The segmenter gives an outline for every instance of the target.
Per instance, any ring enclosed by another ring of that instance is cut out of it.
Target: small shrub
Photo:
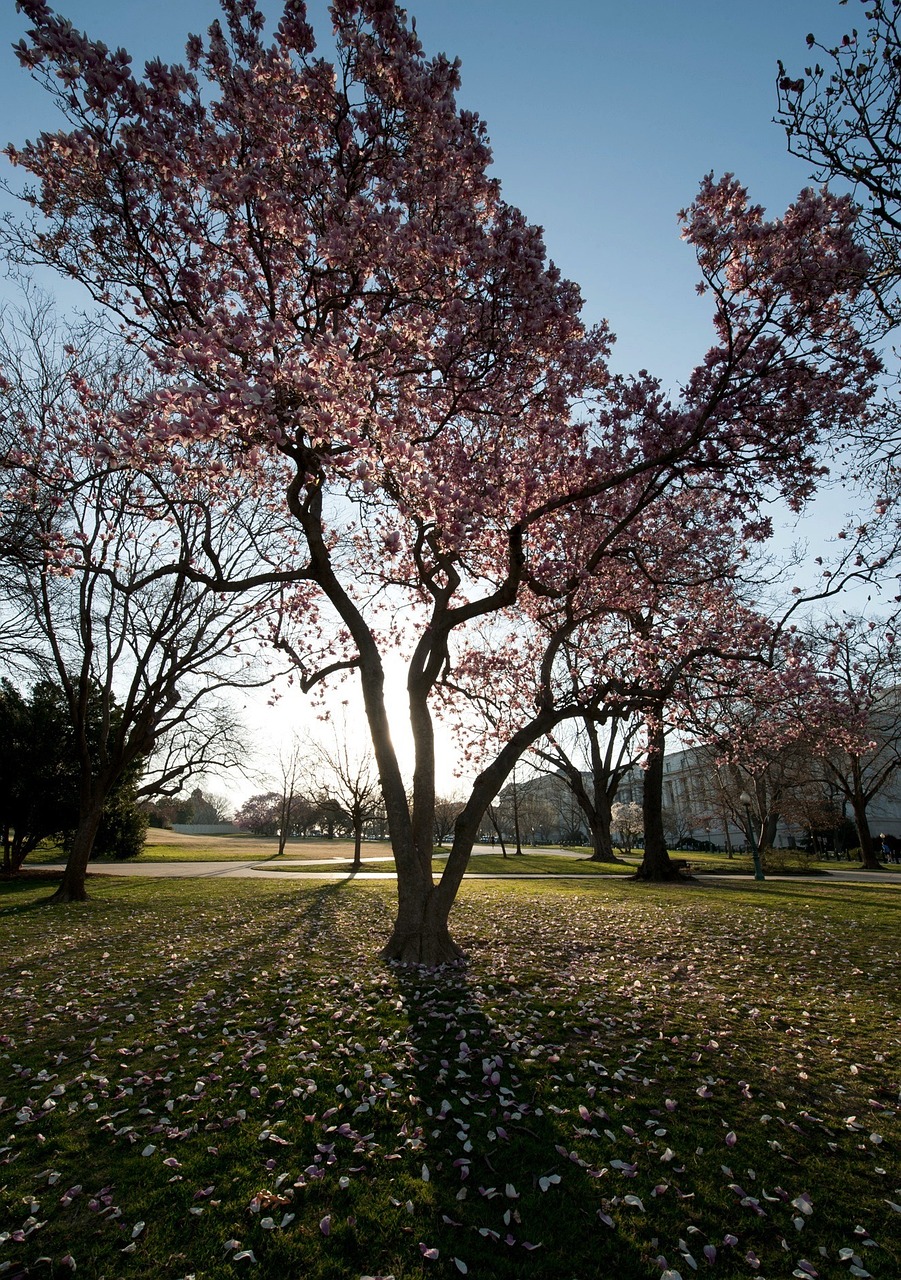
[[[768,847],[762,851],[762,861],[765,872],[775,873],[810,872],[817,860],[818,855],[812,851],[798,848],[776,848]]]

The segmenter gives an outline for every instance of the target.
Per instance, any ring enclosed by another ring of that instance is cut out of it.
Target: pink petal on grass
[[[326,1215],[320,1220],[319,1229],[324,1236],[328,1236],[330,1234],[331,1226],[331,1220],[330,1215]]]

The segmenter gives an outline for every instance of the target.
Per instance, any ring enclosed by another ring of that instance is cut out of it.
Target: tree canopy
[[[522,603],[547,601],[558,619],[547,631],[546,667],[616,579],[608,570],[648,522],[665,521],[670,496],[683,493],[703,515],[716,492],[716,519],[750,538],[766,536],[765,500],[779,493],[797,510],[816,488],[821,443],[846,431],[866,404],[879,363],[857,329],[854,302],[868,259],[854,239],[854,210],[848,198],[804,191],[782,217],[769,220],[734,177],[706,178],[682,222],[714,314],[713,344],[671,397],[649,373],[615,377],[608,367],[609,330],[583,324],[579,291],[547,259],[541,233],[501,197],[482,121],[456,105],[458,64],[426,55],[403,10],[387,0],[336,0],[334,63],[317,56],[303,4],[289,0],[270,42],[254,0],[222,0],[223,19],[188,41],[185,66],[150,62],[139,79],[127,54],[82,35],[40,0],[21,0],[31,27],[18,49],[21,63],[54,95],[67,126],[6,153],[37,180],[24,194],[34,216],[6,229],[9,252],[78,279],[121,323],[158,371],[159,383],[123,418],[114,451],[118,461],[168,459],[190,440],[219,455],[210,482],[245,474],[272,500],[281,496],[295,523],[297,585],[271,636],[292,657],[304,689],[347,669],[359,673],[398,872],[398,913],[386,957],[431,963],[458,957],[447,919],[483,814],[524,747],[581,707],[556,705],[543,683],[529,714],[477,780],[456,822],[453,846],[439,884],[433,882],[435,692],[474,623]],[[384,655],[403,650],[416,764],[409,798],[391,738],[385,700]]]

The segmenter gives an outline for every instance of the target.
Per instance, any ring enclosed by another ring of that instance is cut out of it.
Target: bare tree
[[[383,813],[383,803],[378,774],[374,758],[370,751],[358,751],[351,747],[346,725],[343,732],[335,732],[331,743],[311,742],[306,753],[310,772],[311,792],[316,798],[319,808],[333,817],[345,817],[352,832],[354,843],[353,870],[358,871],[362,864],[361,848],[364,830],[367,823]]]
[[[437,796],[435,803],[435,840],[438,845],[442,845],[446,839],[452,835],[456,819],[466,803],[461,797]]]
[[[299,736],[294,734],[288,743],[282,745],[277,754],[276,763],[276,779],[278,786],[278,854],[283,856],[288,837],[292,832],[295,806],[300,798],[299,791],[304,754],[304,745]]]
[[[623,779],[636,762],[632,749],[639,726],[635,718],[611,708],[572,722],[569,734],[559,731],[549,736],[546,746],[539,746],[536,754],[559,772],[579,807],[590,831],[593,849],[591,861],[618,862],[613,850],[611,834],[611,808]]]
[[[0,354],[6,379],[0,393],[2,611],[28,617],[32,640],[22,657],[37,675],[49,675],[62,685],[79,757],[79,819],[57,901],[85,899],[85,874],[106,799],[122,774],[140,760],[156,760],[156,778],[143,789],[174,789],[193,773],[231,755],[230,721],[221,701],[226,690],[267,684],[271,676],[257,658],[270,621],[281,607],[280,586],[291,576],[275,566],[287,552],[280,526],[253,492],[230,485],[222,467],[195,444],[167,462],[133,455],[128,420],[132,391],[141,374],[121,351],[90,327],[61,339],[46,305],[31,298],[16,330],[7,322],[0,331]],[[88,733],[88,715],[99,717],[97,732]]]

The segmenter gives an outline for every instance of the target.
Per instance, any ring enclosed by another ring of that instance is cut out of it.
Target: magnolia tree
[[[686,718],[693,724],[692,701],[745,679],[744,666],[770,668],[780,645],[780,622],[772,623],[748,603],[760,568],[717,501],[708,495],[703,505],[688,487],[667,496],[631,522],[627,536],[617,541],[589,578],[562,602],[533,594],[531,615],[522,607],[516,633],[485,635],[480,649],[458,664],[455,688],[467,693],[495,742],[507,741],[533,716],[537,690],[548,689],[548,699],[564,723],[549,735],[555,750],[536,749],[565,774],[587,813],[602,852],[610,847],[610,808],[620,781],[633,762],[641,761],[644,852],[638,878],[658,880],[674,878],[680,873],[669,857],[662,813],[665,733]],[[569,719],[587,730],[593,783],[587,787],[580,767],[559,746]],[[606,723],[609,733],[603,755],[597,728]]]
[[[836,697],[825,749],[820,752],[822,770],[832,789],[851,810],[857,831],[863,865],[870,870],[880,865],[873,844],[868,816],[869,805],[880,796],[896,793],[901,773],[901,658],[897,643],[897,617],[885,617],[875,621],[849,619],[824,621],[811,645],[822,671],[832,680]],[[860,733],[851,738],[841,731],[848,722],[860,724]]]
[[[359,673],[398,872],[398,914],[385,957],[433,963],[458,957],[447,921],[482,815],[528,738],[553,728],[551,712],[531,720],[478,778],[458,821],[446,869],[436,885],[430,868],[434,822],[434,689],[449,663],[455,635],[533,590],[563,599],[594,571],[637,516],[673,487],[719,488],[737,521],[755,525],[761,496],[781,491],[797,507],[812,492],[818,475],[817,446],[860,414],[876,367],[853,325],[851,302],[865,259],[854,243],[851,202],[805,192],[781,219],[768,222],[734,179],[706,180],[683,221],[714,310],[715,341],[675,401],[651,377],[613,378],[607,369],[608,331],[582,325],[579,293],[546,259],[540,232],[500,198],[482,123],[455,105],[458,65],[426,57],[402,10],[388,0],[336,0],[334,65],[316,56],[304,6],[289,0],[270,43],[253,0],[223,0],[224,21],[188,41],[186,66],[151,63],[137,77],[126,54],[82,36],[40,0],[21,0],[31,26],[18,49],[20,60],[57,100],[65,126],[6,154],[34,176],[32,220],[8,229],[9,251],[80,280],[144,348],[167,382],[133,415],[134,450],[163,458],[186,433],[228,453],[229,465],[265,479],[263,461],[277,454],[293,468],[284,496],[303,544],[297,631],[285,620],[273,639],[289,646],[306,689],[342,669]],[[401,646],[408,659],[408,706],[415,756],[410,799],[392,745],[384,694],[383,655]],[[555,550],[573,520],[583,529],[578,561]]]
[[[615,844],[624,856],[630,855],[643,836],[643,808],[638,802],[615,802],[611,809],[611,824]]]
[[[853,191],[862,208],[861,227],[873,255],[867,278],[887,327],[896,327],[900,316],[898,287],[901,282],[901,24],[895,0],[866,0],[862,15],[868,26],[863,31],[852,25],[835,41],[819,41],[814,33],[807,36],[808,62],[801,74],[791,74],[780,61],[778,82],[779,108],[777,119],[785,128],[790,152],[808,162],[819,181],[833,182]]]
[[[838,753],[859,754],[865,750],[867,729],[865,717],[842,698],[841,689],[831,672],[817,668],[811,652],[798,635],[780,633],[769,663],[731,668],[705,690],[696,689],[685,721],[709,747],[712,767],[718,767],[725,797],[739,826],[753,824],[747,835],[763,849],[774,842],[780,817],[803,820],[812,793],[822,794],[824,774],[820,758]],[[879,864],[862,849],[863,866],[871,870]],[[747,794],[751,803],[746,806],[740,799],[741,792]]]

